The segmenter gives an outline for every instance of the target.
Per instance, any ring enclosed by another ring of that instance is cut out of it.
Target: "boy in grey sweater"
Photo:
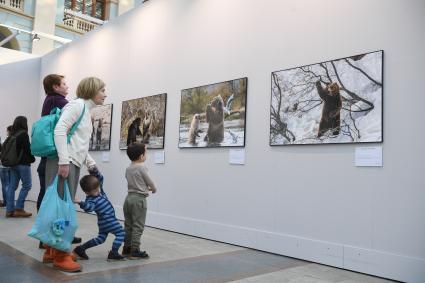
[[[147,169],[143,164],[146,159],[146,148],[145,144],[138,142],[134,142],[127,146],[127,154],[132,163],[126,168],[126,177],[128,185],[128,193],[123,207],[125,220],[124,224],[125,228],[125,235],[122,255],[133,259],[148,258],[146,251],[140,251],[140,240],[144,230],[147,208],[147,199],[150,190],[154,194],[157,190],[153,182],[147,173]]]

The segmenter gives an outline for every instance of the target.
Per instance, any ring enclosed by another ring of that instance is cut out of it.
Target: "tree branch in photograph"
[[[321,82],[324,82],[322,83],[328,84],[332,82],[332,79],[329,73],[329,71],[326,65],[326,63],[319,63],[319,64],[324,70],[326,74],[326,76],[328,80],[328,82],[326,82],[320,78]]]
[[[352,115],[352,111],[350,111],[349,114],[353,124],[355,130],[359,139],[361,138],[360,131],[357,127],[355,121],[355,120]]]
[[[317,74],[312,71],[307,67],[306,66],[298,68],[303,71],[305,75],[311,75],[314,79],[318,79],[322,81],[321,76]],[[307,80],[311,82],[313,80],[311,79]]]
[[[363,70],[360,68],[354,65],[346,58],[345,57],[345,62],[353,68],[357,70],[365,76],[370,80],[377,85],[381,86],[382,88],[382,83],[381,83],[374,79]]]
[[[344,124],[340,127],[341,131],[340,131],[342,135],[350,137],[351,141],[354,141],[355,140],[352,134],[351,128],[349,124],[344,120],[343,123]]]
[[[335,65],[333,61],[331,61],[331,66],[332,64],[335,74],[335,75],[339,83],[342,87],[343,90],[354,99],[358,101],[361,101],[365,103],[371,107],[367,109],[364,110],[366,111],[374,109],[374,104],[365,99],[359,96],[353,92],[346,88],[339,76],[338,72]]]
[[[304,113],[306,113],[322,104],[322,101],[320,100],[310,99],[312,100],[308,100],[300,101],[298,102],[297,111]],[[312,106],[311,105],[312,103],[316,103]],[[303,106],[299,106],[302,104],[303,104]]]
[[[278,112],[276,113],[280,113],[282,101],[282,90],[280,85],[278,81],[277,75],[274,73],[272,74],[273,82],[278,91],[278,106],[276,110]]]

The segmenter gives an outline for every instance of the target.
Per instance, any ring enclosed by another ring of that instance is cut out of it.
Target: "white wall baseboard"
[[[278,254],[323,264],[345,269],[401,281],[422,283],[425,279],[425,259],[411,257],[358,247],[348,246],[343,244],[328,242],[291,235],[258,230],[239,226],[227,225],[191,218],[181,217],[154,212],[149,211],[146,225],[157,228],[222,242],[241,246]]]

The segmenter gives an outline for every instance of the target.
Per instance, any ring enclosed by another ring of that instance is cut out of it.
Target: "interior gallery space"
[[[0,282],[289,282],[408,282],[425,283],[425,134],[421,109],[425,104],[424,84],[425,78],[425,0],[321,0],[150,0],[74,40],[41,56],[25,56],[11,50],[0,52],[8,63],[0,64],[0,138],[5,141],[8,128],[18,115],[27,117],[30,142],[33,123],[40,119],[46,95],[42,80],[49,74],[63,75],[69,88],[66,99],[72,103],[84,78],[97,77],[103,81],[106,99],[90,109],[91,126],[87,141],[88,153],[104,177],[102,186],[121,226],[125,227],[128,184],[129,150],[134,143],[145,144],[146,151],[144,165],[157,190],[149,192],[145,226],[140,248],[150,254],[147,258],[111,262],[108,253],[116,236],[109,235],[105,243],[87,251],[88,259],[74,259],[81,267],[79,272],[64,272],[45,262],[38,240],[27,235],[39,220],[36,204],[40,190],[38,167],[40,157],[31,166],[31,187],[25,200],[25,209],[32,217],[11,217],[6,207],[0,208]],[[86,213],[82,205],[75,204],[77,228],[75,234],[85,242],[101,234],[101,222],[94,213]],[[84,201],[89,195],[78,186],[75,198]],[[88,168],[81,166],[80,178],[88,173]]]

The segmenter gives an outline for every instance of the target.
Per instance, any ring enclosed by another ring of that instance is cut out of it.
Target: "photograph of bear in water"
[[[183,90],[181,90],[181,97],[179,139],[179,148],[229,147],[241,147],[245,146],[245,129],[246,109],[247,87],[247,77]]]
[[[377,51],[285,70],[273,72],[271,76],[270,136],[270,145],[321,144],[352,143],[374,143],[383,141],[382,131],[383,75],[383,51]]]
[[[119,149],[126,149],[129,144],[133,142],[142,142],[146,144],[147,148],[153,148],[160,149],[164,148],[165,128],[166,102],[167,93],[151,96],[125,101],[122,102],[121,124],[120,135],[120,140]]]

